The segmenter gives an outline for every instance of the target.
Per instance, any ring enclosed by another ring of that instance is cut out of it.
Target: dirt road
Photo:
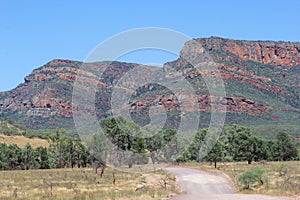
[[[185,168],[166,168],[166,170],[175,175],[178,181],[179,186],[185,194],[173,197],[169,200],[292,200],[293,198],[280,197],[276,197],[261,195],[253,195],[239,194],[235,194],[235,190],[232,184],[229,179],[224,174],[195,169]]]

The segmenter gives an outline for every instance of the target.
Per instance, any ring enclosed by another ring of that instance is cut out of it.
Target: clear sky
[[[195,1],[157,0],[146,1],[138,0],[111,0],[107,1],[71,0],[35,0],[24,1],[20,0],[0,0],[0,57],[1,61],[0,86],[0,91],[10,90],[23,82],[23,78],[36,68],[55,58],[78,60],[84,60],[90,51],[98,44],[109,37],[125,30],[144,27],[162,27],[176,30],[194,38],[216,36],[234,39],[289,41],[300,41],[300,0],[287,0],[283,1],[273,0],[218,0]],[[136,62],[151,63],[164,63],[173,57],[163,53],[161,56],[154,56],[138,60]]]

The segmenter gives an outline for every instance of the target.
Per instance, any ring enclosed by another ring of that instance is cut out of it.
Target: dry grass
[[[289,162],[266,162],[254,163],[249,165],[245,162],[234,162],[218,163],[218,167],[217,170],[213,166],[208,163],[201,164],[197,163],[193,163],[181,164],[183,166],[202,169],[205,170],[213,170],[227,174],[231,179],[233,183],[236,187],[238,192],[242,193],[261,194],[280,196],[292,196],[290,197],[300,196],[300,161],[291,161]],[[259,166],[265,169],[265,173],[264,174],[265,180],[264,184],[258,184],[254,186],[251,190],[244,190],[241,184],[237,181],[239,176],[247,170],[248,170],[256,166]],[[286,174],[282,175],[279,174],[277,167],[281,165],[282,163],[286,164],[287,168]]]
[[[1,171],[0,174],[1,179],[0,186],[0,199],[72,199],[142,199],[161,199],[176,193],[175,180],[170,179],[167,188],[163,188],[160,182],[165,177],[169,175],[162,171],[145,174],[138,174],[115,171],[111,169],[107,169],[103,177],[101,178],[95,173],[93,169],[56,169],[54,170],[43,170],[21,171]]]
[[[29,144],[34,148],[40,147],[40,146],[44,147],[48,147],[49,146],[49,142],[47,140],[38,138],[29,138],[22,136],[9,136],[1,134],[0,135],[0,143],[6,143],[7,145],[14,144],[15,144],[21,148],[25,147],[28,143]]]

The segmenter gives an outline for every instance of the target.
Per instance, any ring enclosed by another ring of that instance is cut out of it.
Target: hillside
[[[150,70],[161,72],[160,76],[166,77],[169,68],[176,69],[178,76],[182,76],[196,87],[201,89],[194,94],[187,94],[183,98],[186,105],[181,108],[173,94],[165,88],[150,84],[139,88],[129,105],[124,106],[132,111],[132,116],[142,125],[147,124],[149,107],[155,103],[163,105],[169,113],[168,126],[177,126],[180,121],[180,117],[185,113],[192,112],[194,108],[189,107],[189,100],[192,95],[196,95],[198,100],[198,109],[201,113],[201,122],[200,127],[206,127],[210,119],[210,107],[208,90],[204,82],[199,78],[205,71],[195,71],[184,59],[180,58],[175,61],[166,63],[163,69],[131,63],[113,62],[106,70],[101,78],[97,78],[97,69],[101,68],[105,63],[94,63],[88,72],[80,69],[82,62],[63,60],[54,60],[35,70],[25,78],[25,82],[21,84],[16,88],[10,91],[0,93],[0,119],[7,117],[15,119],[17,123],[24,124],[27,128],[40,129],[63,127],[74,128],[72,109],[72,94],[74,81],[79,77],[88,85],[97,86],[95,102],[96,107],[93,111],[100,119],[111,114],[110,100],[113,82],[135,67],[144,67]],[[269,124],[299,126],[300,122],[300,43],[261,41],[241,41],[212,37],[210,38],[196,39],[209,53],[214,60],[214,64],[220,71],[221,76],[225,83],[227,95],[224,100],[227,107],[226,124],[234,123],[249,126],[256,126]],[[128,88],[118,88],[124,91]],[[160,102],[155,102],[158,98]]]
[[[6,145],[16,144],[18,147],[23,148],[28,144],[29,144],[34,148],[41,147],[39,146],[45,147],[49,147],[49,143],[47,140],[38,138],[28,138],[24,136],[9,136],[1,134],[0,135],[0,144],[3,143],[8,144]]]
[[[0,144],[4,143],[8,145],[13,144],[15,144],[21,148],[25,147],[28,143],[29,144],[34,148],[36,148],[40,146],[44,147],[48,147],[49,145],[49,140],[51,133],[44,132],[27,129],[25,126],[19,124],[15,124],[13,121],[8,119],[4,121],[0,121]]]

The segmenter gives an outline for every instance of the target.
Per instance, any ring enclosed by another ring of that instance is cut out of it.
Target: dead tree
[[[116,181],[115,172],[113,172],[113,185],[115,185]]]
[[[100,167],[101,171],[100,176],[102,178],[106,167],[106,163],[105,162],[101,160],[96,158],[97,157],[92,156],[92,167],[95,168],[95,173],[98,174],[98,170]]]
[[[13,197],[16,198],[17,198],[18,194],[18,188],[15,188],[13,192]]]
[[[43,184],[45,192],[45,193],[48,197],[52,197],[53,195],[53,186],[52,182],[47,181],[45,177],[43,180]]]

